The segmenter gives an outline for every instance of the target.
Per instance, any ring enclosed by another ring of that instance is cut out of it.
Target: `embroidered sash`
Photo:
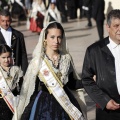
[[[2,97],[12,112],[14,113],[14,96],[7,84],[5,79],[3,75],[1,69],[0,71],[0,93]]]
[[[39,72],[39,73],[38,77],[43,81],[50,93],[54,94],[53,95],[59,103],[68,114],[72,120],[82,120],[80,119],[82,116],[82,114],[71,102],[63,89],[63,86],[61,82],[56,75],[52,69],[51,66],[47,60],[48,59],[44,59],[42,63],[42,66]]]

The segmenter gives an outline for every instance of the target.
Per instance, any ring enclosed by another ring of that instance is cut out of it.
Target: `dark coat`
[[[88,94],[92,99],[96,103],[100,106],[101,109],[104,109],[109,101],[109,100],[113,99],[114,100],[118,103],[120,103],[120,96],[118,92],[116,81],[115,64],[115,60],[112,54],[107,46],[107,45],[109,42],[109,41],[108,37],[104,39],[95,43],[94,44],[87,48],[85,57],[83,66],[82,75],[82,82],[85,89]],[[93,79],[93,76],[96,75],[96,83]]]
[[[6,0],[0,0],[1,4],[0,6],[0,10],[3,9],[9,9],[9,6]]]
[[[104,20],[105,18],[104,12],[105,4],[104,0],[94,0],[93,5],[92,12],[92,16],[95,20],[100,21],[100,20]]]
[[[13,54],[15,65],[16,65],[20,67],[21,67],[22,71],[23,69],[24,74],[25,74],[28,64],[28,62],[26,50],[25,44],[24,37],[22,33],[12,28],[12,32],[11,45],[11,49],[13,50],[14,56]],[[6,42],[0,30],[0,44],[6,44]]]
[[[91,9],[93,2],[93,0],[84,0],[83,2],[83,6],[88,7],[90,9]]]

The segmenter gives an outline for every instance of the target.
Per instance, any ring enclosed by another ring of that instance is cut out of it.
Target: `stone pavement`
[[[92,19],[93,27],[91,28],[90,29],[85,27],[87,24],[87,20],[85,19],[80,20],[76,19],[74,20],[69,20],[69,22],[68,23],[64,23],[62,24],[64,28],[66,34],[67,40],[69,51],[73,58],[75,65],[76,69],[80,76],[82,70],[82,66],[84,57],[86,48],[91,44],[98,40],[98,35],[96,25],[94,21]],[[22,32],[24,34],[26,46],[28,55],[28,59],[31,60],[32,56],[32,53],[38,41],[39,37],[40,36],[36,33],[33,33],[30,31],[26,29],[26,23],[27,22],[23,21],[20,26],[16,26],[16,22],[13,22],[13,27],[18,30]],[[95,105],[93,101],[89,98],[89,97],[85,92],[85,101],[86,99],[88,114],[87,112],[88,117],[88,120],[95,120]],[[107,33],[105,28],[105,36],[107,36]]]

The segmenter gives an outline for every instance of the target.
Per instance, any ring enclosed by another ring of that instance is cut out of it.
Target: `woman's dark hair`
[[[1,44],[0,47],[0,55],[3,53],[10,52],[8,53],[12,54],[12,50],[11,49],[8,45],[4,44]]]
[[[48,30],[53,28],[60,29],[62,33],[62,36],[63,38],[64,30],[60,23],[56,22],[52,22],[54,23],[49,24],[46,29],[45,32],[45,40],[47,38]]]

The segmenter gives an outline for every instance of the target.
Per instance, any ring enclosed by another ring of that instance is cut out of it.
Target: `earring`
[[[43,45],[44,48],[46,48],[47,42],[48,41],[44,40]]]

